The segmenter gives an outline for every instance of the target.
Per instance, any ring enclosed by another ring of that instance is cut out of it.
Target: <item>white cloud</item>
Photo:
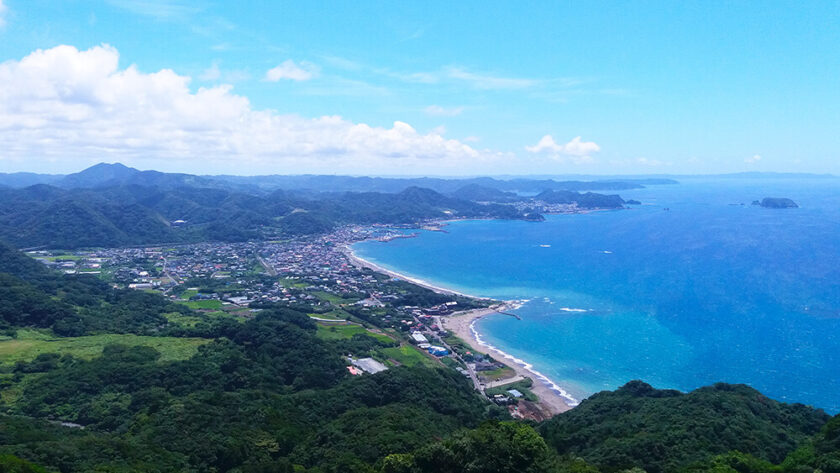
[[[600,151],[600,146],[593,142],[584,142],[580,136],[576,137],[564,144],[558,144],[551,135],[544,135],[536,145],[532,146],[526,146],[525,149],[532,153],[543,153],[552,154],[557,157],[566,156],[581,158],[590,158],[592,154]],[[583,160],[588,162],[590,160]]]
[[[759,162],[762,158],[760,155],[756,154],[752,156],[751,157],[745,158],[744,162],[750,164],[754,164]]]
[[[221,81],[225,83],[231,83],[238,82],[249,79],[250,75],[247,71],[239,70],[224,70],[219,67],[219,61],[214,61],[211,66],[198,75],[198,79],[205,81]]]
[[[446,73],[449,78],[455,79],[466,82],[478,89],[494,90],[497,89],[519,89],[531,87],[538,84],[538,80],[522,78],[515,78],[495,76],[470,72],[464,69],[454,67],[447,69]]]
[[[179,0],[106,0],[111,4],[135,14],[147,16],[162,20],[177,18],[182,18],[196,13],[200,10],[194,6]]]
[[[0,28],[4,27],[6,23],[5,19],[5,15],[7,8],[4,4],[4,0],[0,0]]]
[[[218,80],[221,76],[221,71],[217,62],[213,62],[213,64],[199,75],[199,79],[207,81],[211,81]]]
[[[282,80],[306,81],[311,79],[317,75],[319,69],[314,64],[306,62],[302,62],[298,66],[293,60],[287,60],[266,72],[265,80],[272,82],[276,82]]]
[[[464,111],[464,107],[457,107],[447,108],[437,105],[431,105],[424,109],[425,113],[432,116],[446,116],[450,117],[460,115]]]
[[[278,172],[293,173],[316,169],[338,171],[438,166],[451,168],[487,158],[487,153],[478,151],[459,141],[445,138],[438,133],[421,134],[408,124],[398,121],[388,128],[352,122],[337,116],[310,118],[254,109],[246,97],[232,93],[232,86],[202,87],[193,92],[189,89],[190,78],[166,69],[151,73],[140,72],[134,65],[120,69],[118,50],[104,44],[81,52],[70,45],[35,51],[22,59],[0,63],[0,137],[1,160],[36,158],[43,160],[70,161],[111,159],[137,163],[182,160],[229,169],[249,164]]]

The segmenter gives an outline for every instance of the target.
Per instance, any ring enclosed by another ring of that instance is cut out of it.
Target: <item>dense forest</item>
[[[0,254],[0,304],[4,334],[9,340],[34,330],[60,341],[121,332],[156,336],[147,338],[204,340],[190,357],[171,360],[150,345],[107,344],[98,355],[87,358],[49,352],[0,367],[0,471],[45,471],[392,472],[608,472],[641,469],[651,472],[703,471],[752,472],[840,472],[840,420],[810,407],[778,403],[745,386],[719,384],[687,393],[657,390],[639,381],[585,400],[579,407],[538,425],[511,420],[507,411],[483,400],[460,374],[446,368],[396,367],[374,375],[351,376],[345,368],[347,354],[363,355],[392,342],[362,334],[339,340],[319,338],[316,324],[303,312],[283,305],[268,305],[245,323],[224,318],[204,321],[186,328],[164,316],[176,310],[200,318],[204,316],[152,294],[119,291],[89,279],[56,274],[6,245]]]

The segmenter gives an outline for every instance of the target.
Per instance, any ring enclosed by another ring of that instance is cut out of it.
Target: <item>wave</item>
[[[573,407],[578,405],[580,401],[575,398],[545,375],[535,369],[532,364],[505,352],[497,347],[485,341],[475,327],[476,322],[480,319],[476,319],[468,326],[471,332],[478,344],[488,349],[498,352],[505,358],[517,364],[536,376],[540,381],[563,398],[568,401],[569,406]]]
[[[565,312],[581,313],[590,312],[593,310],[591,309],[583,309],[575,308],[563,307],[558,309],[559,310]]]

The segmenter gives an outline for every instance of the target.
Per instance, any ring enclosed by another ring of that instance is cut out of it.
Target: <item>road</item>
[[[422,324],[416,316],[413,316],[414,321],[424,327],[424,332],[430,340],[434,339],[438,343],[439,343],[450,352],[451,356],[465,366],[474,385],[475,390],[479,392],[483,397],[488,398],[484,392],[484,387],[480,381],[474,369],[462,359],[460,355],[450,346],[443,340]]]
[[[163,261],[162,271],[170,280],[174,285],[164,291],[164,294],[167,294],[171,289],[179,284],[177,280],[171,276],[171,274],[167,271],[166,267],[167,263],[167,259],[165,257],[161,256],[161,258]]]
[[[268,263],[261,255],[257,254],[257,258],[260,263],[266,270],[270,276],[277,276],[277,273],[273,266]]]
[[[526,378],[520,375],[517,375],[511,378],[501,379],[503,380],[489,382],[485,384],[485,389],[488,389],[513,383],[526,379]]]

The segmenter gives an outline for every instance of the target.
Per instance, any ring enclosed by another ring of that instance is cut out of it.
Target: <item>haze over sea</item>
[[[498,314],[477,321],[476,328],[486,342],[531,364],[579,400],[599,390],[615,388],[632,379],[642,379],[657,387],[687,390],[719,381],[748,384],[775,399],[814,405],[836,413],[840,407],[840,180],[829,178],[756,178],[704,179],[682,179],[680,184],[620,192],[623,198],[641,200],[645,205],[626,210],[550,216],[542,223],[497,220],[452,222],[445,233],[423,231],[418,238],[360,242],[353,247],[357,255],[400,273],[474,295],[508,299],[529,299],[517,312],[521,320]],[[790,197],[801,206],[797,209],[767,209],[749,205],[753,200],[769,197]]]

